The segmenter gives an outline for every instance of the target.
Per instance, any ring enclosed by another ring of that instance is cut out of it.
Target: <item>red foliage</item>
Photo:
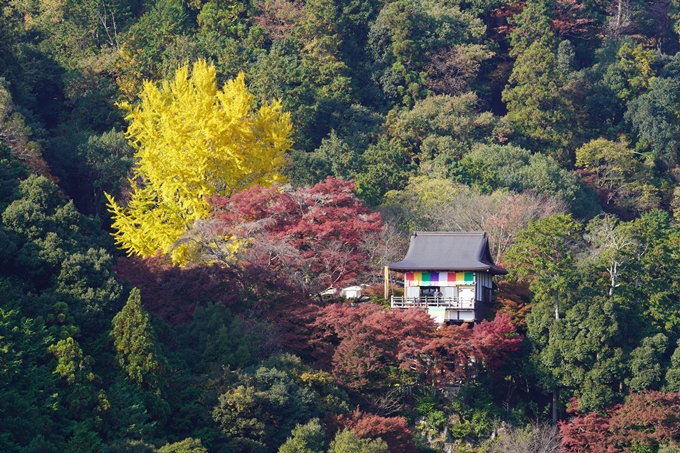
[[[426,337],[411,337],[404,340],[399,352],[399,358],[401,362],[400,369],[412,369],[425,376],[429,383],[439,386],[444,386],[452,382],[468,381],[472,377],[470,373],[474,367],[471,357],[481,357],[481,352],[473,342],[473,330],[466,325],[460,326],[442,326],[439,330],[433,331]]]
[[[417,309],[401,310],[386,310],[376,304],[366,304],[356,307],[345,304],[334,304],[320,310],[319,316],[312,325],[316,329],[312,343],[316,348],[315,354],[321,364],[327,366],[337,381],[343,386],[356,390],[386,386],[384,373],[387,367],[399,365],[402,369],[415,371],[423,375],[428,382],[439,385],[468,380],[471,376],[470,372],[483,366],[494,373],[507,358],[509,354],[520,349],[522,338],[511,323],[509,315],[498,316],[491,322],[483,322],[473,328],[466,326],[445,326],[438,328],[426,311]]]
[[[666,443],[680,438],[680,392],[672,393],[665,393],[657,391],[650,391],[645,393],[631,394],[626,401],[614,414],[610,422],[610,429],[614,442],[619,445],[651,445],[655,443]]]
[[[473,341],[482,354],[481,359],[488,370],[495,373],[509,358],[510,354],[518,351],[521,347],[523,337],[517,333],[516,328],[512,323],[510,316],[507,314],[499,314],[490,322],[484,321],[473,328]]]
[[[377,233],[382,230],[380,214],[370,212],[354,194],[354,183],[329,177],[324,183],[297,189],[255,186],[226,198],[216,197],[212,200],[219,233],[249,239],[249,246],[241,257],[244,261],[277,271],[301,287],[318,289],[350,282],[357,277],[370,271],[372,265],[363,240],[368,235]]]
[[[607,410],[607,417],[596,413],[582,414],[578,412],[576,398],[571,401],[573,408],[570,412],[575,413],[575,417],[569,421],[559,423],[563,441],[562,450],[568,452],[582,452],[589,451],[606,453],[625,450],[632,446],[653,446],[679,440],[680,436],[680,393],[665,393],[657,391],[650,391],[645,393],[631,394],[623,405],[617,405]]]
[[[375,439],[380,438],[386,442],[391,452],[410,453],[416,453],[416,448],[411,431],[408,426],[407,420],[403,417],[384,417],[372,414],[361,412],[358,408],[354,411],[337,417],[337,422],[343,427],[348,429],[361,438],[370,439]]]
[[[552,24],[552,28],[556,35],[562,39],[569,37],[579,37],[593,32],[595,19],[586,16],[587,10],[585,4],[575,0],[557,0],[555,8],[555,14]]]
[[[365,304],[355,307],[342,303],[337,303],[321,309],[318,318],[314,321],[315,335],[311,342],[316,348],[315,354],[321,365],[331,369],[331,373],[340,385],[356,390],[384,386],[384,372],[388,366],[397,364],[397,354],[404,339],[423,338],[435,329],[435,323],[425,311],[416,309],[406,310],[387,310],[377,304]]]
[[[522,331],[526,330],[526,317],[529,313],[532,305],[529,303],[531,296],[528,286],[525,282],[511,282],[503,280],[498,283],[498,290],[496,293],[496,300],[499,305],[498,314],[508,314],[512,324]]]
[[[578,413],[577,398],[572,398],[570,402],[571,406],[568,412],[579,414],[569,422],[560,421],[560,430],[562,438],[562,450],[570,452],[587,452],[587,451],[607,453],[617,451],[613,446],[609,438],[609,418],[603,416],[597,413],[592,413],[585,415]]]
[[[259,15],[253,17],[253,19],[259,26],[268,31],[271,36],[276,39],[283,39],[292,33],[295,25],[300,19],[303,14],[303,4],[297,1],[277,0],[268,0],[260,3],[259,6],[262,11]]]
[[[318,300],[306,298],[301,295],[296,295],[292,294],[286,299],[280,301],[283,303],[276,303],[269,306],[264,312],[265,316],[275,324],[282,334],[281,344],[287,349],[304,358],[310,358],[310,349],[309,340],[312,335],[312,324],[317,317],[320,309]]]
[[[203,266],[179,268],[172,265],[165,255],[158,254],[148,258],[120,258],[114,268],[120,279],[127,280],[140,290],[143,304],[150,314],[161,317],[172,326],[191,322],[197,301],[208,299],[231,305],[238,297],[234,287],[238,287],[235,275],[224,268],[216,266]]]
[[[172,326],[191,322],[197,302],[206,300],[223,303],[237,312],[246,309],[252,309],[283,318],[277,321],[286,333],[286,328],[294,329],[298,326],[291,326],[300,315],[293,309],[308,306],[308,301],[299,301],[295,292],[273,273],[256,266],[249,266],[242,268],[230,268],[218,265],[189,266],[181,268],[173,266],[168,258],[160,254],[147,258],[120,258],[114,268],[120,279],[128,281],[140,290],[143,304],[150,314],[161,317]],[[286,310],[290,312],[291,320],[283,315]]]
[[[485,321],[470,329],[467,325],[455,326],[445,326],[431,333],[428,342],[421,339],[407,338],[400,349],[401,367],[414,369],[425,375],[428,381],[435,385],[446,385],[451,382],[468,381],[482,365],[491,372],[496,372],[511,353],[519,350],[523,337],[517,333],[507,314],[497,316],[492,322]]]
[[[488,33],[490,38],[494,40],[500,39],[499,35],[508,34],[512,31],[512,27],[508,23],[508,19],[520,13],[524,7],[525,2],[509,2],[503,4],[493,11],[491,13],[492,24]]]

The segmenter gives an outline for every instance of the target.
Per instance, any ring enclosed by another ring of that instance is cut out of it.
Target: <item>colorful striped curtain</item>
[[[407,272],[405,275],[405,286],[436,286],[440,287],[445,286],[472,285],[475,281],[473,272]]]

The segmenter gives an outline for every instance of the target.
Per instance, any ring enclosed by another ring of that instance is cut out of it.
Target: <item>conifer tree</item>
[[[111,333],[116,351],[116,358],[127,377],[137,384],[142,385],[154,390],[159,391],[159,376],[163,368],[162,359],[155,343],[155,336],[148,313],[142,306],[140,293],[137,288],[133,288],[126,304],[123,308],[112,320],[113,328]]]
[[[564,161],[568,159],[560,152],[553,151],[565,148],[573,136],[573,128],[574,108],[571,100],[565,97],[563,76],[557,68],[557,58],[551,48],[539,41],[534,41],[526,50],[519,54],[515,63],[507,85],[502,94],[503,101],[507,104],[508,112],[507,117],[520,133],[527,137],[536,148],[552,150],[558,160]]]

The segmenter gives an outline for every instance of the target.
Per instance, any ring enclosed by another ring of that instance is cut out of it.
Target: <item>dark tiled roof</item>
[[[393,271],[486,271],[494,275],[504,275],[508,273],[506,269],[494,264],[489,251],[487,234],[483,232],[415,232],[411,238],[409,249],[404,260],[387,265]]]

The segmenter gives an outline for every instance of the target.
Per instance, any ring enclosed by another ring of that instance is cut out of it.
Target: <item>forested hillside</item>
[[[674,0],[5,0],[0,15],[0,451],[9,453],[228,452],[296,453],[509,452],[680,452],[680,1]],[[412,231],[487,231],[494,260],[511,272],[495,282],[495,305],[482,324],[439,326],[423,310],[390,310],[382,292],[383,266],[403,258]],[[368,302],[357,304],[320,295],[325,289],[367,283]]]

